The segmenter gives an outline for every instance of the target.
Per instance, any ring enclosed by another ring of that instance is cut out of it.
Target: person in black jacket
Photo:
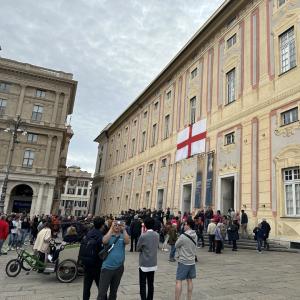
[[[261,228],[264,233],[264,239],[263,237],[264,245],[263,245],[268,251],[269,249],[269,244],[267,240],[268,240],[270,231],[271,231],[271,226],[270,228],[269,222],[268,224],[265,218],[263,218],[261,224]]]
[[[87,300],[90,299],[90,289],[94,280],[98,288],[99,285],[102,262],[99,258],[98,255],[95,255],[88,264],[84,264],[84,268],[85,272],[84,271],[83,294],[83,300]],[[98,246],[95,252],[97,254],[101,251],[102,247],[103,232],[102,231],[104,227],[105,221],[104,219],[99,217],[95,217],[93,222],[94,224],[94,228],[92,228],[87,234],[85,239],[89,240],[93,239],[97,241]]]
[[[247,226],[248,222],[248,217],[244,210],[241,210],[241,234],[242,238],[245,237],[243,238],[248,238]]]
[[[137,250],[137,243],[139,238],[141,234],[141,223],[139,219],[138,220],[138,215],[135,215],[133,220],[130,226],[131,240],[131,245],[130,252],[133,252],[133,242],[135,246],[134,249],[136,253]]]
[[[228,234],[228,240],[231,241],[233,246],[232,251],[237,251],[237,242],[235,241],[239,240],[239,235],[238,230],[239,232],[239,225],[237,220],[233,220],[232,224],[228,226],[227,232]]]

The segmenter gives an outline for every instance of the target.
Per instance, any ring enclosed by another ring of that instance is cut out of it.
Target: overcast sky
[[[86,170],[94,173],[97,151],[97,144],[92,141],[108,123],[114,121],[124,110],[144,89],[158,74],[218,7],[222,4],[223,0],[113,0],[0,0],[1,7],[0,30],[0,44],[2,48],[0,56],[45,67],[72,73],[78,82],[78,86],[73,115],[71,124],[74,131],[74,135],[71,141],[68,157],[68,165],[77,165]]]

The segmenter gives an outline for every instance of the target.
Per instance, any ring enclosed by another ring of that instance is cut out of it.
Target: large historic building
[[[61,198],[59,210],[59,215],[64,215],[83,216],[87,215],[89,205],[91,185],[92,181],[92,174],[82,170],[76,166],[72,166],[67,168],[66,173],[66,181],[63,187],[63,190],[61,194]]]
[[[117,214],[121,209],[146,207],[190,211],[209,206],[226,212],[230,208],[248,212],[251,227],[264,217],[270,222],[273,236],[292,241],[300,240],[300,128],[299,118],[300,98],[300,24],[300,1],[290,0],[227,0],[126,110],[95,139],[99,146],[90,207],[91,212],[105,214],[111,212]],[[204,118],[207,122],[206,152],[176,163],[177,136],[183,129]]]
[[[76,91],[77,82],[72,79],[74,75],[67,73],[48,69],[7,59],[0,58],[0,192],[4,184],[8,165],[9,171],[6,191],[2,194],[4,198],[4,212],[27,212],[32,215],[44,213],[49,214],[51,210],[59,205],[60,188],[64,182],[67,152],[70,140],[73,134],[70,126],[66,126],[66,119],[68,115],[72,114]],[[13,135],[15,131],[15,140]]]

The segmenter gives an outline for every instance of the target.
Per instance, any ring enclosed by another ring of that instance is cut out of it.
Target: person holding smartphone
[[[125,229],[124,222],[114,220],[108,232],[103,238],[102,243],[104,244],[113,245],[112,249],[109,253],[106,259],[103,261],[101,271],[99,285],[99,290],[97,300],[106,300],[108,288],[110,288],[110,293],[108,299],[113,300],[117,298],[117,291],[124,271],[125,251],[125,247],[129,242],[130,239]]]

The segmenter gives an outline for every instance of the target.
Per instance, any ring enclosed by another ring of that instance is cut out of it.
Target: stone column
[[[57,141],[55,153],[53,165],[54,169],[57,169],[59,167],[59,163],[61,150],[62,137],[58,136],[57,139]]]
[[[51,125],[53,125],[53,127],[56,123],[57,115],[59,100],[59,98],[61,94],[60,92],[56,92],[55,102],[52,115],[51,121]]]
[[[16,115],[21,115],[24,99],[26,87],[25,85],[20,85],[21,87],[21,91],[19,97],[18,105],[17,108]]]
[[[52,135],[48,135],[48,139],[46,152],[44,162],[44,169],[48,169],[48,164],[50,155],[52,140],[53,136]]]
[[[40,183],[39,188],[37,199],[35,207],[35,215],[40,214],[41,214],[42,201],[43,197],[44,189],[44,183]]]
[[[68,99],[68,95],[64,95],[63,100],[63,106],[61,116],[61,124],[63,124],[64,126],[66,119],[67,113]]]
[[[53,200],[54,186],[49,184],[48,187],[48,195],[45,209],[44,213],[49,215],[51,212],[51,211]]]

